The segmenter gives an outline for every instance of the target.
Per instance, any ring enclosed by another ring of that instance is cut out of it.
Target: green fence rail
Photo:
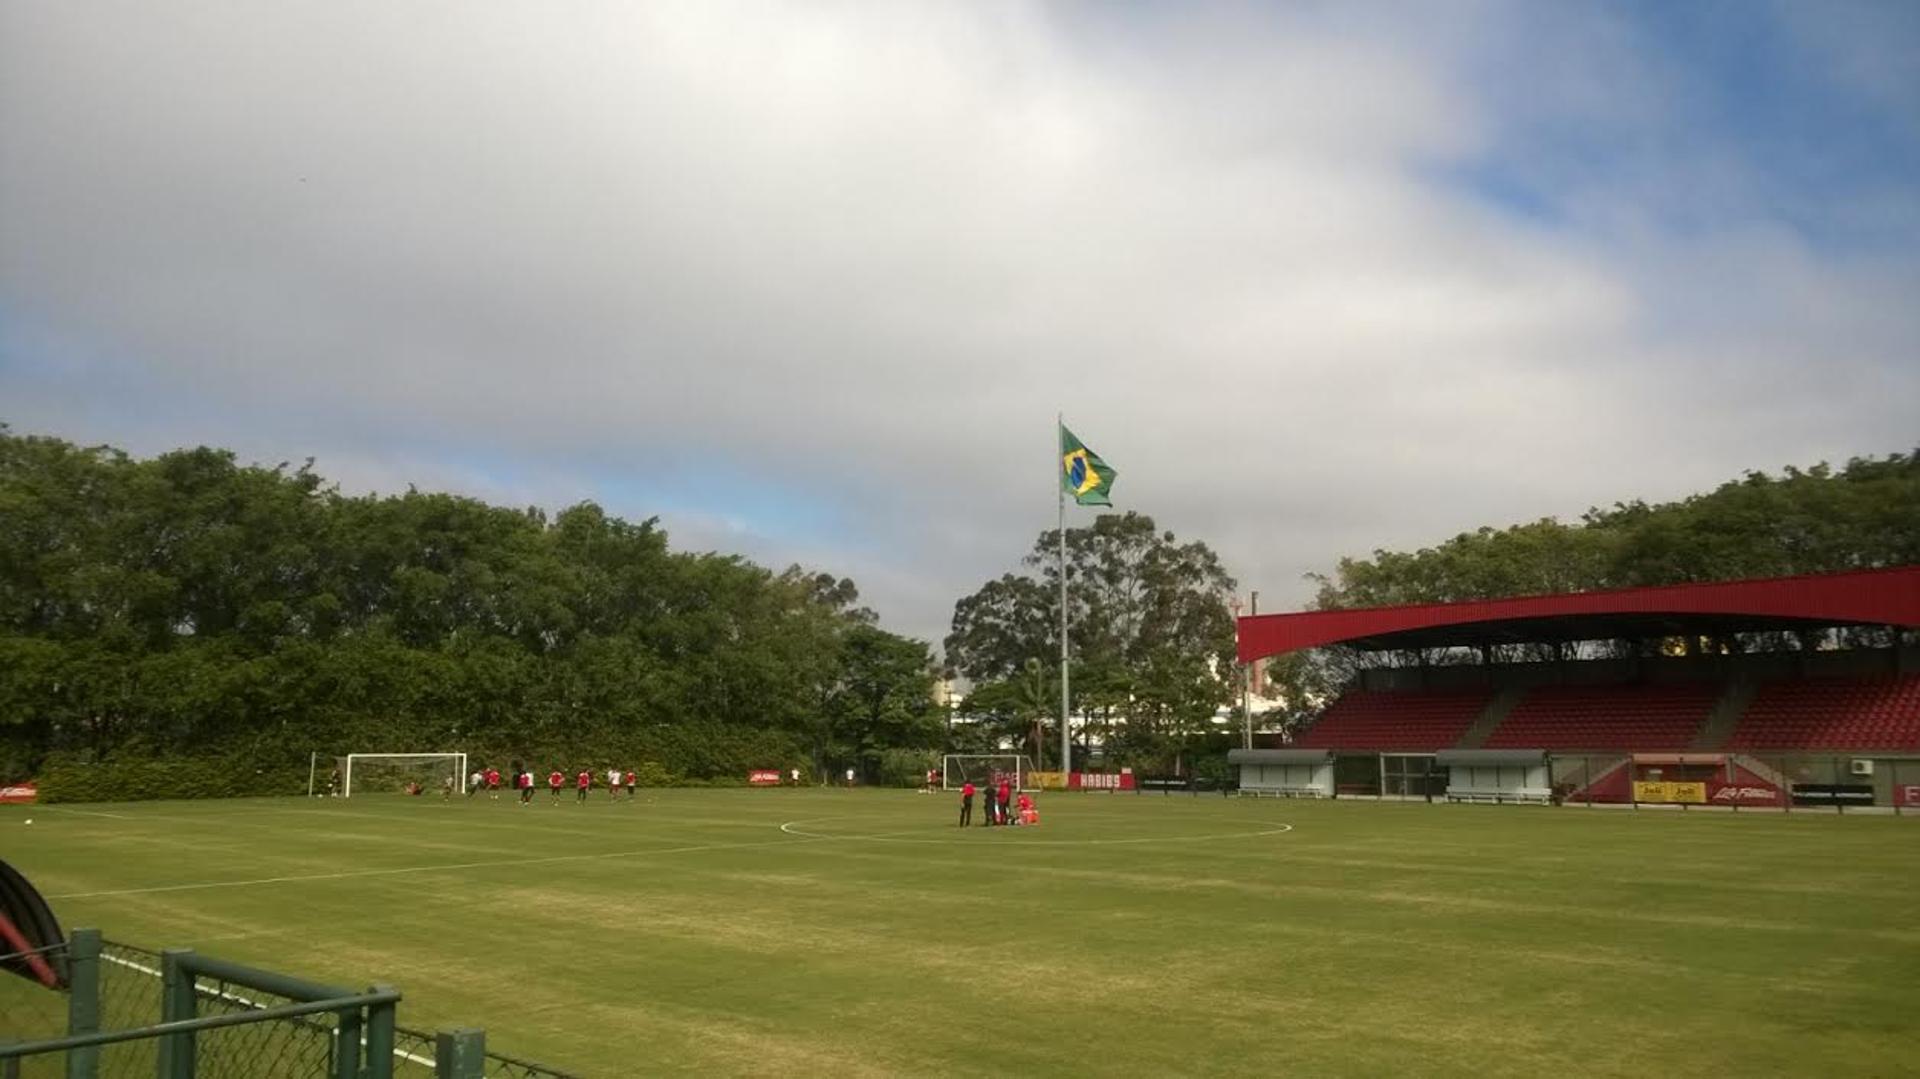
[[[69,972],[67,991],[56,992],[19,978],[0,976],[0,1079],[224,1079],[424,1079],[429,1076],[463,1079],[578,1079],[553,1068],[486,1051],[484,1031],[464,1030],[430,1034],[398,1026],[395,1020],[402,994],[390,987],[375,986],[359,991],[314,983],[185,951],[156,952],[102,939],[97,930],[75,930],[66,943],[33,952]]]

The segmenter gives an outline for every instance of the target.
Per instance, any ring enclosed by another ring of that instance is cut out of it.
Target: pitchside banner
[[[1635,801],[1645,803],[1668,803],[1705,804],[1707,800],[1706,783],[1700,782],[1636,781],[1633,785]]]
[[[1799,806],[1860,805],[1873,805],[1873,786],[1864,784],[1793,784],[1791,790],[1793,804]]]
[[[779,770],[767,769],[751,770],[748,777],[749,785],[762,786],[770,785],[777,786],[782,782],[782,774]]]
[[[1709,802],[1718,805],[1754,805],[1777,806],[1781,801],[1779,789],[1758,779],[1749,782],[1729,783],[1717,780],[1709,783]]]
[[[1068,775],[1068,786],[1070,790],[1132,791],[1136,789],[1134,775],[1129,767],[1118,773],[1093,773],[1073,772]]]
[[[32,803],[37,801],[37,787],[33,782],[16,785],[0,786],[0,803]]]
[[[1911,783],[1907,784],[1895,784],[1893,788],[1894,805],[1898,807],[1907,807],[1920,808],[1920,783]]]

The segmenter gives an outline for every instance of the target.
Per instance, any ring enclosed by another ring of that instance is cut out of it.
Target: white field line
[[[1292,824],[1280,824],[1276,827],[1260,830],[1195,835],[1134,837],[1111,839],[1024,839],[1017,841],[1019,846],[1083,846],[1205,841],[1222,839],[1247,838],[1284,834],[1293,831]],[[781,831],[793,836],[814,840],[868,841],[948,845],[953,839],[922,836],[918,831],[854,834],[832,834],[806,831],[796,826],[850,818],[844,817],[819,817],[789,821],[780,825]]]
[[[51,900],[82,899],[291,883],[295,883],[462,870],[503,866],[526,866],[617,858],[631,858],[792,845],[820,841],[814,837],[795,837],[761,842],[710,844],[534,858],[509,858],[457,863],[430,864],[390,868],[224,881],[215,881],[53,895],[45,897]]]
[[[141,964],[103,953],[100,958],[106,961],[157,979],[165,977],[161,971]],[[222,990],[209,994],[250,1010],[263,1010],[269,1006],[249,998]],[[436,1061],[396,1048],[391,1052],[395,1057],[430,1067],[435,1066]],[[367,1045],[367,1036],[363,1033],[361,1039],[362,1048]],[[195,988],[198,993],[209,995],[206,991]],[[337,1038],[337,1029],[332,1033]]]
[[[37,807],[43,811],[48,811],[120,820],[136,820],[141,819],[132,816],[98,811],[76,809],[63,805],[40,805],[36,803]]]

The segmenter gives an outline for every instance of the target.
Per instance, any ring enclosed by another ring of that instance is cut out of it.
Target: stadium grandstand
[[[1907,810],[1920,809],[1920,565],[1848,572],[1459,602],[1249,616],[1238,619],[1238,655],[1245,664],[1308,648],[1342,647],[1359,660],[1349,686],[1305,729],[1233,752],[1244,792],[1301,796],[1605,804]]]

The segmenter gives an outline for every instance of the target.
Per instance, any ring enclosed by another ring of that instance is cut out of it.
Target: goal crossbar
[[[379,762],[432,761],[436,760],[448,762],[452,770],[455,790],[464,793],[468,785],[467,753],[454,751],[437,753],[360,753],[348,754],[340,758],[342,775],[341,794],[345,797],[352,797],[354,789],[354,773],[357,764]]]
[[[996,786],[1004,779],[1015,790],[1033,792],[1039,789],[1033,777],[1034,770],[1030,757],[1020,754],[949,754],[942,758],[942,786],[944,790],[957,790],[970,781],[977,786]]]

